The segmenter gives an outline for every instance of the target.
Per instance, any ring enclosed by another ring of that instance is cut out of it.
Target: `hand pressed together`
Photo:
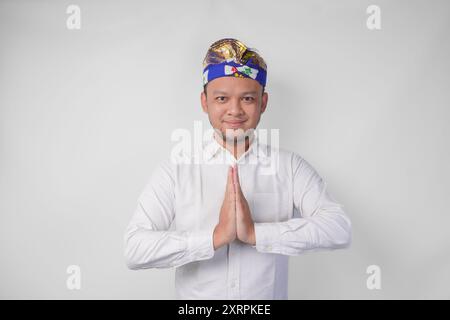
[[[237,239],[247,244],[255,245],[255,234],[254,225],[248,203],[242,191],[240,184],[237,166],[231,167],[230,165],[228,172],[227,182],[225,190],[225,194],[220,213],[219,221],[214,230],[214,248],[215,250],[222,246],[227,244]]]

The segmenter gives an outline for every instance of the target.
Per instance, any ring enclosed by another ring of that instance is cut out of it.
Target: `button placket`
[[[228,282],[228,297],[231,299],[240,299],[240,293],[239,295],[240,287],[239,279],[240,277],[240,248],[238,244],[232,241],[229,246],[228,259],[229,259]]]

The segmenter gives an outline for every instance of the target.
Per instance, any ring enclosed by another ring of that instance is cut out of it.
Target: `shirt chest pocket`
[[[250,208],[251,209],[252,217],[254,222],[273,222],[284,221],[288,219],[289,209],[288,199],[286,194],[280,193],[265,192],[263,193],[254,193],[252,197]]]

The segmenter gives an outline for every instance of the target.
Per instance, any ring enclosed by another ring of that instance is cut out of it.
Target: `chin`
[[[248,132],[246,131],[249,129],[241,128],[234,129],[229,128],[225,128],[222,132],[223,137],[225,137],[227,141],[232,142],[240,142],[245,140],[245,138],[249,136]],[[227,131],[232,131],[231,133],[227,134]]]

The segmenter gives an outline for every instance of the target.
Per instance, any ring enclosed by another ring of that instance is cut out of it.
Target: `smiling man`
[[[348,247],[351,242],[351,223],[341,206],[329,193],[326,184],[312,166],[296,153],[262,143],[255,130],[268,104],[268,95],[265,91],[267,68],[262,56],[236,39],[222,39],[212,44],[204,58],[203,81],[204,86],[200,102],[213,128],[212,133],[202,147],[202,162],[184,161],[193,158],[191,154],[181,154],[161,164],[155,171],[138,200],[138,205],[125,233],[125,255],[128,267],[132,269],[164,268],[175,267],[176,299],[288,299],[288,258],[305,252]]]

